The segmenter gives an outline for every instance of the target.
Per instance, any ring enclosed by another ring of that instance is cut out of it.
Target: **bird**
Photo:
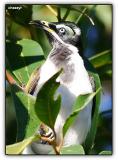
[[[62,100],[61,103],[61,108],[58,115],[54,126],[56,133],[56,140],[57,144],[60,143],[62,136],[62,129],[65,122],[68,117],[72,111],[72,107],[76,99],[79,95],[83,95],[88,94],[94,92],[94,86],[92,81],[85,66],[84,61],[81,55],[81,29],[73,22],[68,21],[60,22],[50,22],[38,20],[29,21],[32,26],[33,25],[39,29],[42,29],[46,34],[50,44],[51,44],[52,48],[48,55],[46,60],[43,64],[38,71],[40,75],[35,86],[33,90],[33,96],[36,97],[42,86],[55,74],[63,67],[63,72],[59,76],[56,81],[61,83],[56,92],[56,96],[61,95]],[[86,138],[91,126],[92,106],[92,100],[85,109],[80,112],[75,121],[69,129],[64,139],[63,145],[66,146],[80,144],[84,142]],[[33,142],[30,147],[34,153],[39,154],[46,154],[50,151],[50,147],[48,144],[44,144],[40,142]],[[27,152],[25,150],[24,154]]]

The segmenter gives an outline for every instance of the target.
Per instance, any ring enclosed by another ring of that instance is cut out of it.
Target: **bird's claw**
[[[48,131],[46,127],[45,129],[44,127],[45,126],[41,127],[39,132],[41,133],[39,133],[41,136],[41,143],[44,144],[48,144],[46,143],[51,144],[52,144],[55,138],[54,139],[54,134],[52,130],[48,127]],[[46,132],[46,130],[47,130],[47,131]]]
[[[46,142],[44,143],[52,144],[53,143],[55,138],[54,137],[50,139],[50,137],[47,137],[41,136],[41,139],[43,143]]]

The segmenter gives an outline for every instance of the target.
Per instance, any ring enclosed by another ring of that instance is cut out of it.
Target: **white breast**
[[[74,54],[71,55],[71,59],[69,62],[70,64],[74,64],[74,73],[69,75],[74,77],[72,79],[72,81],[68,83],[65,83],[61,78],[60,76],[57,80],[58,82],[59,80],[61,84],[57,91],[57,95],[60,94],[61,94],[62,100],[61,109],[56,121],[55,128],[57,135],[57,142],[59,143],[61,139],[62,134],[62,128],[65,121],[67,117],[71,114],[72,108],[72,106],[74,102],[77,97],[78,96],[82,94],[87,94],[92,92],[92,86],[91,86],[88,74],[84,66],[83,60],[82,59],[77,52],[78,52],[76,48],[70,45],[69,46],[72,50]],[[91,113],[92,103],[91,103],[83,110],[82,110],[78,116],[78,117],[75,122],[72,126],[68,131],[65,138],[64,143],[64,145],[79,144],[83,143],[86,137],[91,124]],[[42,67],[40,73],[40,80],[39,80],[37,89],[34,95],[38,95],[37,94],[39,90],[46,81],[51,77],[58,71],[59,71],[59,68],[53,64],[53,62],[48,58]]]
[[[58,89],[58,94],[61,94],[62,100],[62,104],[60,113],[56,121],[55,127],[57,134],[61,133],[60,134],[57,138],[58,138],[58,142],[60,142],[61,134],[63,125],[68,116],[70,115],[72,111],[72,107],[75,100],[76,100],[77,96],[87,94],[92,92],[92,86],[91,86],[88,74],[84,66],[83,61],[79,56],[78,54],[76,55],[77,54],[73,55],[70,63],[74,63],[75,67],[75,71],[73,75],[69,75],[72,76],[74,76],[73,80],[70,82],[65,84],[60,78],[61,85]],[[80,112],[76,121],[71,127],[68,131],[64,140],[64,145],[79,144],[83,143],[86,137],[91,124],[91,115],[92,101],[84,110]]]

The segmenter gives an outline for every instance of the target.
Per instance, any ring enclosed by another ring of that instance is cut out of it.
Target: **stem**
[[[53,145],[52,145],[54,150],[56,154],[56,155],[60,155],[60,152],[56,146],[56,140]]]
[[[56,154],[56,155],[60,155],[60,149],[59,151],[58,146],[56,142],[56,133],[53,127],[54,138],[55,137],[54,141],[52,145],[54,150]]]
[[[89,16],[85,13],[83,13],[83,15],[87,18],[88,18],[92,25],[95,25],[94,22],[90,16]],[[70,8],[69,6],[70,10],[78,12],[82,14],[82,12],[81,10],[71,7]],[[63,6],[62,6],[62,8],[67,8]]]
[[[95,25],[91,17],[89,16],[85,13],[86,9],[86,8],[81,12],[80,10],[74,9],[76,11],[80,12],[81,14],[79,17],[81,18],[78,18],[76,21],[76,25],[77,24],[79,20],[78,19],[82,18],[80,17],[83,15],[87,17],[93,26],[94,25]]]
[[[54,129],[53,128],[54,137],[55,137],[53,142],[52,145],[54,150],[56,154],[56,155],[60,155],[60,151],[63,144],[63,138],[59,145],[57,144],[56,139],[56,133]]]
[[[23,91],[24,91],[24,88],[18,84],[17,83],[14,78],[10,75],[10,74],[6,69],[6,78],[9,84],[11,85],[15,85],[16,86]]]
[[[58,12],[57,17],[59,23],[61,20],[61,9],[59,8],[57,8],[57,14]]]
[[[69,14],[71,10],[69,9],[71,8],[68,8],[62,20],[63,21],[65,21]]]
[[[87,8],[84,8],[82,12],[78,18],[77,19],[75,23],[78,24],[78,23],[84,14],[86,12]]]
[[[12,76],[11,76],[7,70],[6,71],[6,78],[9,83],[9,84],[13,85],[17,83],[16,82]]]

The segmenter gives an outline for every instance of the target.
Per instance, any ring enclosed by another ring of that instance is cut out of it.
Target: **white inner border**
[[[74,0],[75,1],[70,0],[66,1],[67,0],[54,0],[56,1],[42,0],[38,1],[38,0],[33,1],[29,0],[1,0],[0,3],[0,105],[0,134],[0,159],[3,160],[7,160],[12,159],[10,160],[18,159],[16,160],[24,159],[22,160],[31,159],[37,159],[35,160],[42,158],[47,160],[50,159],[73,159],[71,158],[77,159],[79,158],[83,160],[84,159],[100,159],[102,160],[107,159],[105,160],[114,159],[114,160],[118,159],[118,114],[118,91],[118,70],[118,44],[118,0],[106,0],[108,1],[98,0]],[[66,3],[64,4],[68,3],[66,2],[74,4],[79,3],[85,4],[83,3],[94,3],[99,4],[103,3],[105,4],[110,3],[108,4],[113,4],[113,16],[114,20],[113,27],[113,37],[114,35],[113,42],[114,59],[113,69],[114,67],[113,78],[114,85],[113,90],[114,88],[113,97],[113,122],[113,155],[111,156],[73,156],[75,157],[69,156],[42,156],[44,157],[38,156],[9,156],[5,155],[5,84],[5,78],[4,80],[5,75],[4,71],[5,67],[5,63],[4,59],[5,55],[5,45],[4,41],[5,31],[5,26],[4,21],[5,23],[5,18],[4,11],[6,2],[7,3],[20,3],[20,4],[24,3],[39,4],[43,3],[47,4],[52,3]]]

